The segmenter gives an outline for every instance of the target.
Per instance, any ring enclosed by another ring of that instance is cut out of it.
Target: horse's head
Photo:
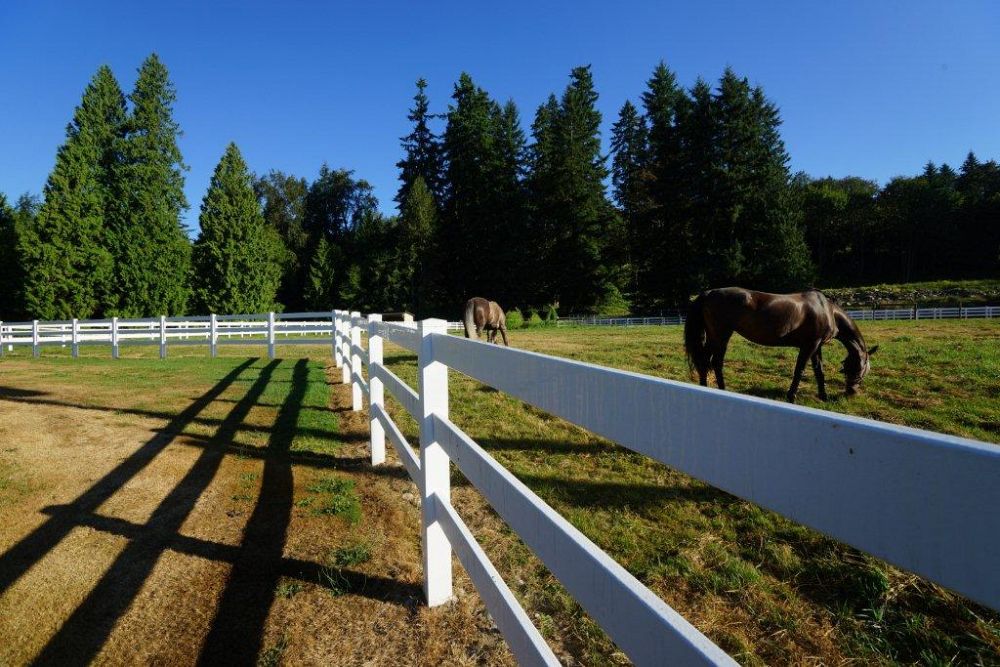
[[[846,394],[850,396],[857,393],[861,383],[864,378],[870,370],[870,357],[877,351],[878,347],[877,345],[868,350],[855,348],[850,350],[848,357],[844,361],[841,369],[845,376]]]

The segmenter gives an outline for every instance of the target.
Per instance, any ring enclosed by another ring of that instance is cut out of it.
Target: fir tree
[[[618,119],[612,129],[611,149],[613,154],[612,169],[612,181],[615,199],[621,211],[626,231],[626,252],[624,260],[629,272],[629,295],[635,304],[643,299],[639,291],[638,268],[638,258],[644,256],[644,248],[640,242],[639,232],[644,219],[649,215],[652,204],[649,191],[650,185],[648,129],[645,119],[630,101],[626,101],[620,110]]]
[[[438,283],[441,273],[437,270],[439,255],[435,242],[437,235],[437,213],[434,199],[422,176],[417,176],[401,209],[398,253],[399,279],[401,287],[401,306],[419,316],[425,315],[440,297]]]
[[[353,302],[346,302],[338,305],[337,284],[337,268],[342,265],[342,257],[337,248],[321,237],[312,256],[304,289],[304,299],[308,307],[315,310],[329,310],[336,307],[353,307]]]
[[[109,187],[116,157],[112,147],[122,131],[125,112],[125,99],[109,68],[102,66],[90,82],[67,130],[66,142],[59,149],[54,170],[49,177],[44,190],[44,202],[30,231],[20,237],[21,256],[25,266],[24,307],[34,317],[41,319],[85,318],[101,314],[108,304],[113,259],[107,248],[106,212],[113,198]]]
[[[201,311],[221,314],[262,312],[272,309],[280,278],[280,267],[275,252],[274,237],[265,225],[252,186],[252,178],[239,150],[234,143],[230,143],[216,168],[201,207],[200,222],[201,231],[193,250],[192,267],[192,281],[194,302]]]
[[[550,303],[555,299],[555,285],[556,272],[552,262],[558,230],[556,202],[559,188],[557,126],[560,111],[558,99],[551,94],[546,102],[538,107],[532,126],[533,142],[528,150],[528,160],[529,170],[526,179],[528,198],[528,217],[529,229],[525,236],[531,243],[534,252],[526,274],[531,283],[527,287],[530,301],[537,304]]]
[[[0,192],[0,321],[18,319],[22,316],[22,292],[24,279],[18,247],[18,234],[17,215],[14,209],[9,205],[5,196]]]
[[[155,53],[146,59],[139,70],[138,78],[130,98],[133,108],[127,122],[127,135],[115,143],[120,160],[114,171],[113,250],[115,257],[115,288],[120,298],[114,311],[125,316],[149,316],[182,313],[187,305],[191,246],[180,218],[181,213],[188,205],[183,192],[185,166],[177,142],[180,130],[172,115],[176,93],[163,64]]]
[[[265,176],[256,180],[254,185],[266,225],[275,232],[284,248],[281,253],[284,258],[281,264],[282,276],[277,298],[287,310],[296,311],[305,308],[304,293],[310,258],[309,236],[304,227],[306,198],[309,186],[306,180],[272,170]]]
[[[405,204],[410,188],[418,177],[422,178],[437,202],[442,198],[442,174],[443,168],[440,141],[429,127],[429,123],[435,116],[429,113],[429,101],[425,91],[428,83],[422,78],[416,82],[417,92],[414,98],[414,106],[409,112],[407,117],[413,124],[413,131],[401,140],[405,155],[396,165],[400,170],[400,186],[394,201],[401,206]]]

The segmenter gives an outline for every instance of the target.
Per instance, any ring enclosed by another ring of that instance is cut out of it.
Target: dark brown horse
[[[811,361],[817,382],[819,399],[827,400],[822,362],[822,345],[835,337],[849,352],[841,368],[845,374],[846,394],[854,395],[870,368],[869,358],[877,349],[878,345],[868,350],[861,333],[851,318],[837,305],[828,300],[822,292],[814,290],[793,294],[774,294],[732,287],[704,291],[692,302],[685,325],[685,348],[690,363],[698,373],[701,386],[707,386],[708,369],[713,369],[719,388],[724,389],[723,365],[728,343],[734,331],[756,344],[768,346],[796,347],[799,351],[791,386],[787,394],[787,401],[794,402],[806,363]]]
[[[495,302],[479,297],[473,297],[466,302],[464,312],[463,321],[466,337],[470,339],[473,329],[478,339],[484,329],[487,333],[487,340],[491,343],[495,343],[497,331],[501,335],[505,346],[509,346],[507,332],[505,314],[502,308]]]

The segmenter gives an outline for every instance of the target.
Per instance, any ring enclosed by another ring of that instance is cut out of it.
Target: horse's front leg
[[[792,382],[786,398],[789,403],[794,403],[797,395],[798,389],[806,364],[813,355],[816,348],[812,346],[800,348],[794,371]]]
[[[821,401],[827,401],[827,396],[825,388],[825,378],[822,360],[821,345],[812,356],[812,365],[818,388],[818,396]]]

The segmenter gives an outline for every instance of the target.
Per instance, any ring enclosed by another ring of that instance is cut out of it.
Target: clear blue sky
[[[313,179],[322,163],[353,169],[373,184],[384,211],[393,212],[400,138],[409,130],[406,115],[418,76],[428,79],[433,110],[444,111],[454,82],[463,69],[499,100],[514,99],[527,131],[536,108],[552,92],[561,92],[573,65],[592,63],[604,119],[604,140],[623,100],[638,98],[654,65],[662,58],[687,86],[699,75],[715,81],[727,64],[760,85],[780,107],[793,168],[816,176],[852,174],[879,180],[917,172],[928,159],[958,165],[971,148],[981,157],[1000,158],[1000,3],[927,1],[747,2],[352,2],[244,1],[236,2],[64,2],[7,0],[0,7],[0,191],[14,197],[25,191],[40,192],[81,92],[99,65],[109,64],[128,93],[143,57],[155,50],[167,64],[178,91],[176,117],[184,132],[180,145],[187,164],[188,224],[196,226],[200,201],[227,142],[236,140],[254,172],[278,169]]]

